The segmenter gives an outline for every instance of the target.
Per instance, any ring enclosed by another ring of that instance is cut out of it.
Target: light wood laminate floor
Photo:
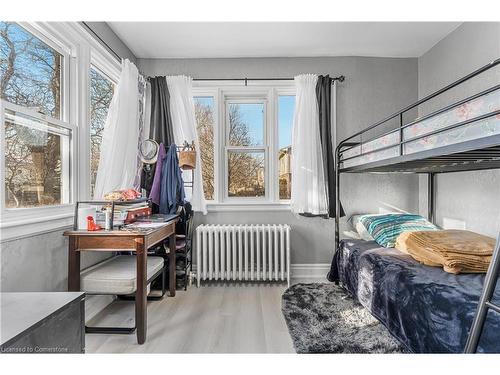
[[[86,353],[295,353],[281,310],[281,296],[286,288],[284,284],[245,283],[239,284],[231,283],[221,284],[213,283],[197,288],[193,285],[186,291],[177,291],[176,297],[168,297],[168,293],[162,301],[148,301],[148,323],[147,340],[144,345],[137,345],[135,334],[122,335],[86,334]],[[129,301],[116,301],[109,306],[93,319],[88,325],[111,326],[133,326],[134,310],[134,303]]]

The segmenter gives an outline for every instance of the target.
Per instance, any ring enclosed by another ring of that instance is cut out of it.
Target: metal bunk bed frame
[[[478,69],[456,81],[370,126],[341,141],[336,148],[336,182],[335,251],[339,249],[340,237],[340,173],[395,172],[427,174],[428,195],[428,221],[435,222],[436,197],[435,192],[437,174],[464,171],[470,171],[492,169],[500,169],[500,135],[494,135],[439,147],[409,154],[405,154],[404,145],[410,142],[441,133],[478,121],[491,117],[500,115],[500,110],[494,111],[414,137],[405,139],[403,130],[412,125],[445,112],[462,104],[500,89],[500,84],[440,109],[409,123],[404,124],[404,114],[409,111],[496,66],[500,64],[500,57],[490,63]],[[493,296],[500,271],[500,232],[499,234],[490,265],[488,269],[475,317],[464,349],[464,353],[472,353],[476,352],[479,341],[489,309],[500,314],[500,306],[494,304],[491,300]],[[360,153],[350,157],[342,157],[345,152],[379,138],[397,132],[399,133],[399,142],[365,152],[360,148]],[[343,162],[399,146],[399,156],[368,162],[353,166],[343,167]],[[399,127],[374,137],[363,140],[363,135],[376,128],[380,129],[382,125],[393,119],[399,119]],[[360,142],[353,141],[358,137],[362,138]]]

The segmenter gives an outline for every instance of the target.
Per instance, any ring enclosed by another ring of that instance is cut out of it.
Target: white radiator
[[[196,269],[198,287],[202,280],[255,281],[287,281],[288,285],[290,281],[290,225],[201,225],[197,227],[196,232],[197,265]]]

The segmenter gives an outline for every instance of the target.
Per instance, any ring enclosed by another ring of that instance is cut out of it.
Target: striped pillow
[[[440,229],[419,215],[405,214],[388,214],[386,215],[378,215],[376,216],[368,215],[360,217],[359,221],[378,244],[384,247],[394,247],[397,237],[402,233],[408,231],[421,231],[436,230]]]

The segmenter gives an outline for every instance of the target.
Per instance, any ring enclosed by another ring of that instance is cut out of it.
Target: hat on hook
[[[142,162],[146,164],[152,164],[156,163],[159,151],[159,146],[157,142],[151,139],[147,139],[140,143],[139,151],[140,157]]]

